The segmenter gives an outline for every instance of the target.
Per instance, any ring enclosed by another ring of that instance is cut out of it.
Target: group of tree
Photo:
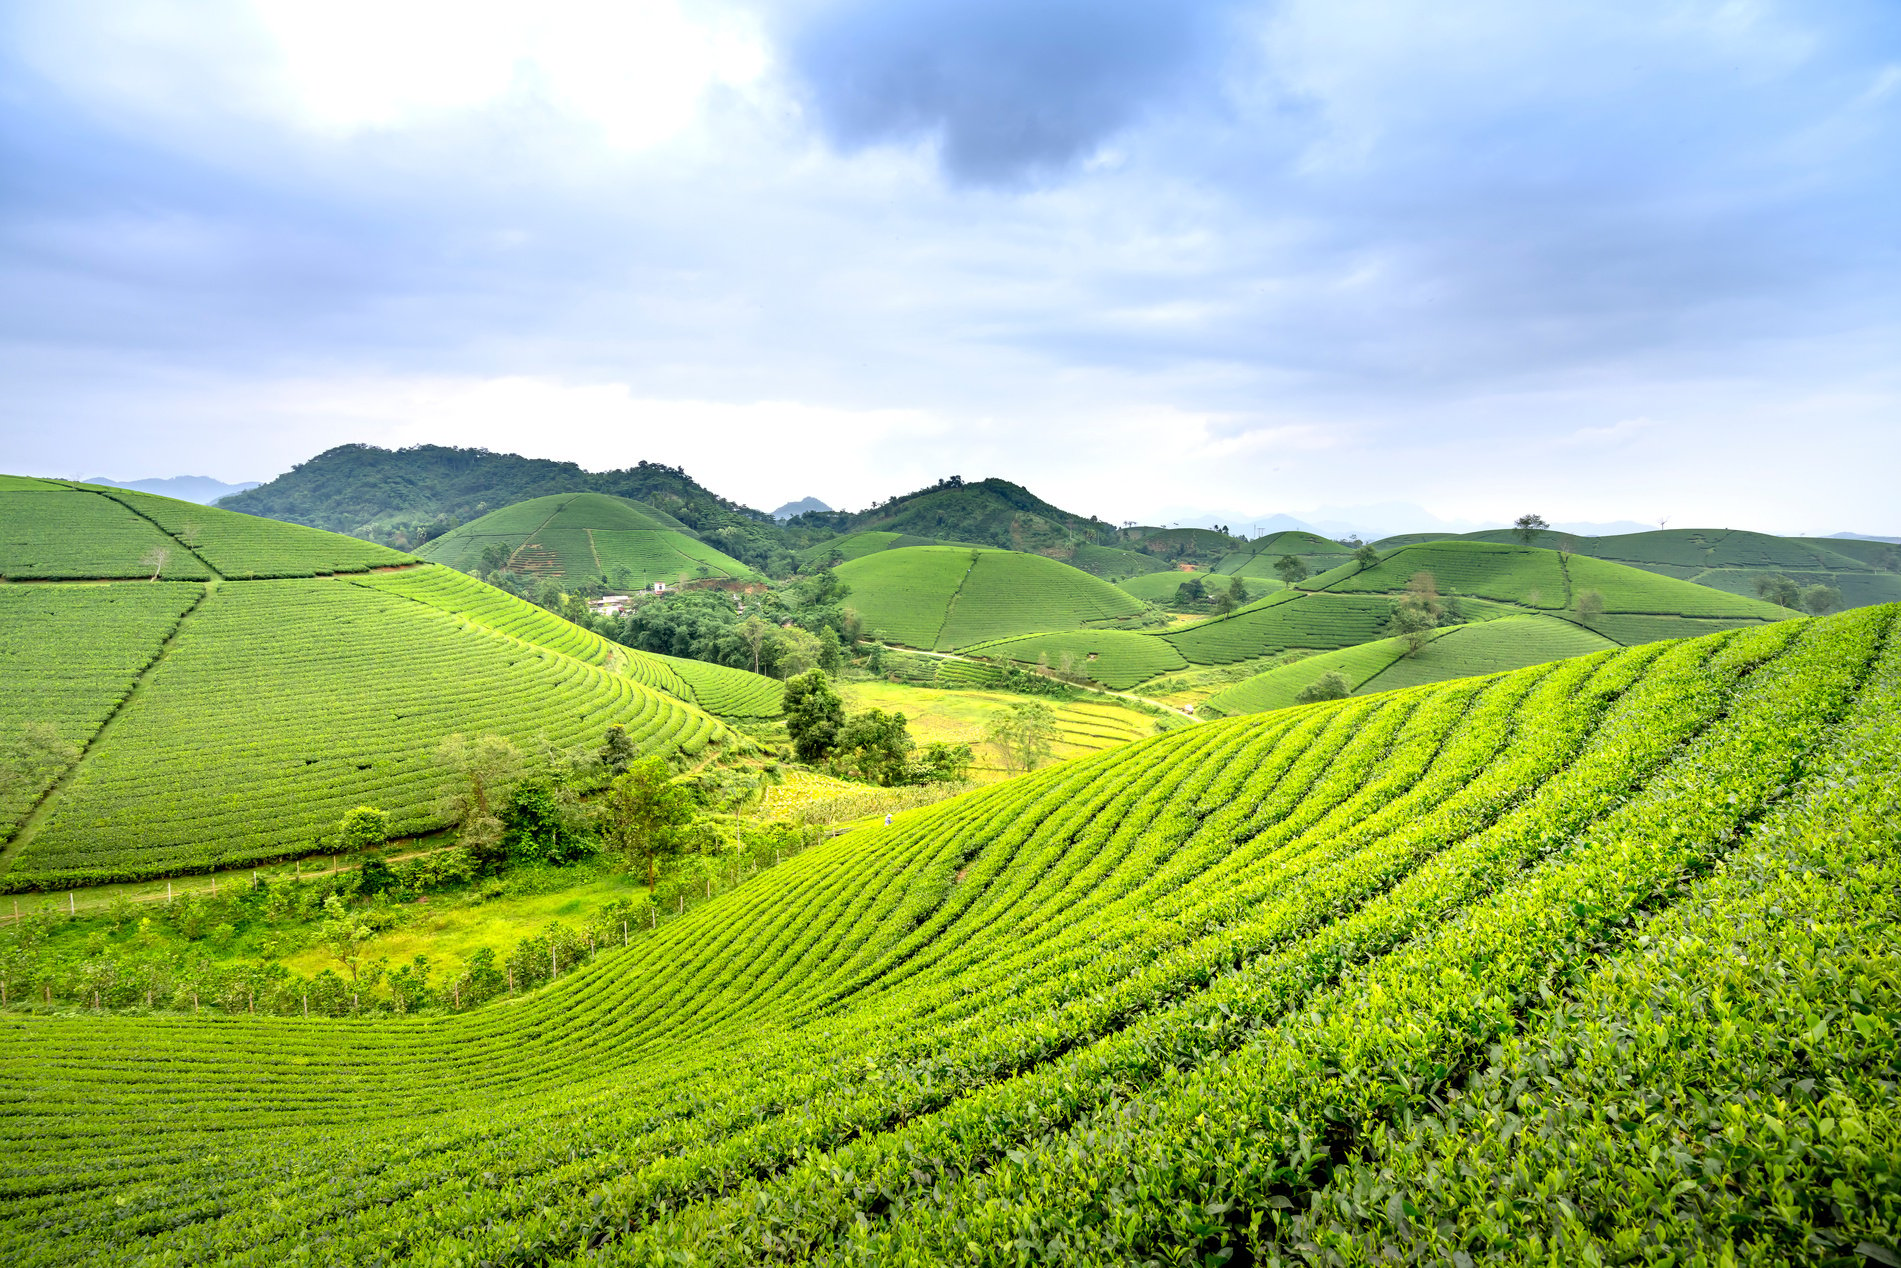
[[[1842,605],[1842,596],[1839,588],[1821,583],[1804,586],[1784,575],[1772,574],[1758,577],[1757,585],[1759,597],[1781,606],[1819,616],[1838,610]]]
[[[1402,593],[1394,602],[1387,626],[1387,634],[1404,640],[1406,657],[1416,656],[1426,645],[1447,616],[1447,606],[1442,602],[1433,573],[1422,570],[1413,576]]]
[[[1206,581],[1199,575],[1191,575],[1178,586],[1174,601],[1175,608],[1195,608],[1210,606],[1216,615],[1224,615],[1246,604],[1251,598],[1244,578],[1238,575],[1227,578],[1225,584],[1219,584],[1212,578]]]
[[[905,714],[874,708],[848,716],[842,698],[824,671],[816,668],[788,681],[784,693],[784,719],[795,756],[802,763],[823,768],[840,777],[885,786],[961,781],[966,778],[973,756],[969,745],[934,741],[919,748],[910,735]]]

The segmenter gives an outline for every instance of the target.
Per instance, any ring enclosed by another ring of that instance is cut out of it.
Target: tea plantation
[[[627,585],[645,587],[657,582],[673,584],[697,577],[752,577],[752,570],[702,541],[676,518],[642,503],[608,494],[585,492],[534,498],[479,517],[426,544],[420,553],[426,558],[463,571],[494,570],[485,557],[493,550],[515,571],[554,577],[614,577],[625,572]]]
[[[867,631],[880,631],[893,642],[916,648],[948,650],[1021,634],[1110,625],[1142,614],[1143,604],[1115,586],[1048,557],[1010,551],[934,546],[880,550],[837,566],[836,573],[851,589],[846,601],[857,610]]]
[[[596,744],[608,724],[623,724],[643,751],[699,750],[737,737],[716,717],[767,718],[780,712],[780,684],[747,672],[624,649],[533,605],[462,575],[353,538],[141,494],[10,480],[0,491],[0,576],[34,580],[0,586],[0,744],[32,748],[0,784],[0,888],[16,890],[177,874],[315,853],[346,809],[365,803],[385,809],[397,834],[424,832],[447,822],[441,798],[450,776],[432,758],[437,743],[451,733],[496,732],[521,746]],[[168,556],[153,581],[149,541]],[[47,582],[42,576],[124,578],[137,580]]]
[[[938,803],[817,847],[508,1006],[406,1019],[0,1015],[0,1252],[8,1263],[867,1264],[1888,1263],[1901,1239],[1901,669],[1901,610],[1878,607],[1594,654],[1511,672],[1191,727]],[[391,595],[345,582],[305,582],[378,602]]]

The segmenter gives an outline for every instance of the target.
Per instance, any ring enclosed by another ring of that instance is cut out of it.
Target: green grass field
[[[606,494],[580,493],[539,497],[484,515],[428,543],[420,552],[424,557],[465,572],[484,567],[484,553],[497,545],[508,549],[510,569],[563,578],[611,578],[624,569],[636,588],[659,582],[674,584],[697,577],[753,577],[752,570],[697,538],[678,519],[646,504]]]
[[[1187,667],[1187,662],[1173,645],[1154,635],[1112,630],[1091,630],[1026,636],[975,645],[964,650],[965,655],[1015,662],[1031,667],[1045,662],[1052,668],[1085,676],[1108,687],[1124,690],[1156,675]]]
[[[971,744],[975,758],[972,776],[983,783],[1006,778],[1002,755],[984,740],[984,728],[991,719],[1023,703],[1026,697],[1007,692],[965,689],[951,690],[905,683],[859,682],[841,684],[841,693],[852,711],[875,708],[904,713],[913,739],[920,744],[936,741]],[[1098,699],[1047,702],[1055,713],[1060,734],[1054,756],[1059,760],[1083,756],[1156,733],[1155,717],[1111,699]]]
[[[625,724],[645,750],[699,749],[735,736],[710,713],[763,718],[778,714],[781,685],[756,675],[623,649],[519,599],[437,565],[381,566],[402,556],[351,538],[143,495],[11,490],[0,498],[56,500],[70,574],[111,576],[120,571],[128,519],[174,545],[179,558],[211,560],[223,576],[204,581],[132,580],[0,585],[0,743],[10,747],[35,728],[49,729],[65,747],[0,785],[0,886],[14,889],[184,873],[315,852],[347,808],[378,804],[405,835],[442,826],[446,774],[433,763],[434,746],[450,732],[496,732],[532,752],[543,738],[557,745],[594,744],[609,723]],[[18,576],[21,545],[0,540],[0,575]],[[251,572],[338,573],[250,580]],[[286,563],[268,558],[273,535],[282,535]]]
[[[196,1016],[0,1015],[1,1251],[9,1263],[718,1263],[1065,1264],[1314,1262],[1320,1247],[1349,1262],[1854,1263],[1901,1243],[1894,1019],[1901,1016],[1901,789],[1865,773],[1901,766],[1901,646],[1894,608],[1872,608],[1189,728],[963,795],[819,845],[540,990],[471,1012],[329,1020],[246,1015],[243,1000]]]
[[[859,613],[865,628],[900,644],[924,649],[949,650],[1019,634],[1070,629],[1137,616],[1144,610],[1140,602],[1106,582],[1050,558],[1017,552],[943,546],[883,550],[840,565],[836,572],[852,589],[844,602]]]
[[[1786,576],[1803,586],[1822,584],[1837,587],[1846,606],[1865,606],[1901,600],[1901,548],[1885,543],[1823,538],[1793,538],[1729,529],[1674,529],[1594,538],[1545,530],[1534,535],[1529,545],[1624,565],[1752,599],[1758,597],[1757,583],[1766,576]],[[1405,534],[1376,543],[1383,550],[1426,542],[1467,541],[1518,547],[1523,545],[1513,531],[1500,528],[1449,538],[1431,534]]]

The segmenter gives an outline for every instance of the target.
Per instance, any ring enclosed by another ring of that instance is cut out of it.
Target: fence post
[[[302,995],[303,1016],[306,1020],[308,1017],[308,995],[305,991]]]
[[[76,909],[74,901],[74,895],[72,891],[69,891],[69,917],[76,913]]]
[[[551,942],[550,952],[551,964],[551,981],[558,978],[558,962],[556,958],[556,949]]]
[[[628,945],[628,929],[625,917],[623,920],[623,946]]]

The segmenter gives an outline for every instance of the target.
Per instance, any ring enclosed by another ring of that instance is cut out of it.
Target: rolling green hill
[[[851,587],[846,603],[857,610],[866,628],[908,647],[948,650],[1024,633],[1054,631],[1108,624],[1142,614],[1143,605],[1116,587],[1052,559],[1016,552],[939,546],[876,551],[837,567],[837,575]]]
[[[746,673],[632,652],[473,579],[355,539],[128,491],[0,488],[0,577],[36,572],[109,579],[139,572],[152,540],[162,542],[181,578],[0,584],[0,743],[10,748],[32,734],[39,754],[0,785],[0,888],[169,874],[314,852],[348,807],[379,804],[402,834],[441,826],[447,775],[432,762],[435,745],[450,732],[503,734],[519,746],[595,744],[608,724],[625,724],[644,750],[698,749],[733,735],[698,703],[735,717],[777,714],[779,685]],[[59,525],[59,537],[18,528]]]
[[[1062,510],[1019,486],[997,478],[967,483],[956,477],[890,500],[862,512],[813,513],[801,518],[801,522],[828,527],[842,534],[873,530],[948,541],[975,543],[994,548],[1035,552],[1066,550],[1078,542],[1111,543],[1115,530],[1103,521]]]
[[[1222,557],[1213,570],[1219,573],[1250,578],[1278,578],[1275,566],[1281,557],[1290,555],[1300,559],[1310,572],[1320,572],[1334,566],[1352,554],[1352,549],[1337,542],[1306,531],[1290,530],[1245,542]]]
[[[1901,765],[1901,651],[1893,608],[1871,608],[1186,729],[965,795],[816,847],[626,946],[603,949],[540,992],[468,1013],[356,1019],[207,1015],[0,1018],[0,1250],[10,1263],[720,1263],[1061,1264],[1314,1262],[1322,1246],[1356,1262],[1850,1262],[1901,1239],[1894,1023],[1901,1010],[1901,861],[1896,783],[1864,776]]]
[[[487,570],[487,552],[505,553],[507,569],[558,578],[608,578],[610,583],[645,588],[659,581],[670,585],[698,577],[754,577],[752,570],[703,542],[674,517],[632,500],[599,493],[567,493],[534,499],[487,514],[428,543],[420,552],[423,557],[464,571]]]
[[[1548,531],[1535,534],[1531,545],[1614,562],[1751,598],[1756,597],[1758,581],[1765,576],[1785,576],[1802,586],[1829,585],[1839,590],[1847,607],[1901,601],[1901,550],[1887,544],[1838,539],[1789,538],[1738,530],[1673,529],[1602,537],[1577,536]],[[1519,545],[1513,530],[1480,531],[1449,539],[1414,533],[1377,543],[1382,549],[1425,541],[1458,540]]]
[[[393,450],[349,443],[323,452],[271,481],[223,500],[232,509],[338,532],[372,537],[405,546],[420,545],[425,537],[496,510],[545,496],[587,491],[632,499],[678,520],[727,553],[758,563],[780,546],[782,534],[768,514],[713,495],[680,469],[643,461],[632,468],[603,472],[584,471],[577,464],[429,444]]]
[[[1272,670],[1226,689],[1212,699],[1218,711],[1233,712],[1291,704],[1293,695],[1329,669],[1339,669],[1364,691],[1508,669],[1614,644],[1629,645],[1790,618],[1795,614],[1771,604],[1602,560],[1519,545],[1437,540],[1390,550],[1370,569],[1352,561],[1248,604],[1231,614],[1153,633],[1131,633],[1087,647],[1070,635],[1047,640],[1026,637],[970,648],[971,654],[1032,662],[1045,653],[1053,664],[1067,651],[1078,671],[1116,688],[1136,687],[1146,677],[1190,666],[1223,666],[1300,651],[1331,653]],[[1457,611],[1451,620],[1470,626],[1449,642],[1445,628],[1429,647],[1398,668],[1400,643],[1387,638],[1395,602],[1415,577],[1428,573]],[[1129,639],[1166,643],[1167,649],[1140,651]],[[1594,610],[1580,612],[1579,600],[1595,594]],[[1538,622],[1510,619],[1537,615]]]
[[[1344,674],[1357,695],[1510,670],[1611,648],[1615,642],[1580,626],[1550,616],[1524,615],[1435,630],[1426,645],[1409,658],[1404,639],[1387,638],[1317,655],[1254,676],[1213,695],[1197,712],[1216,717],[1280,709],[1296,703],[1298,694],[1330,671]]]

